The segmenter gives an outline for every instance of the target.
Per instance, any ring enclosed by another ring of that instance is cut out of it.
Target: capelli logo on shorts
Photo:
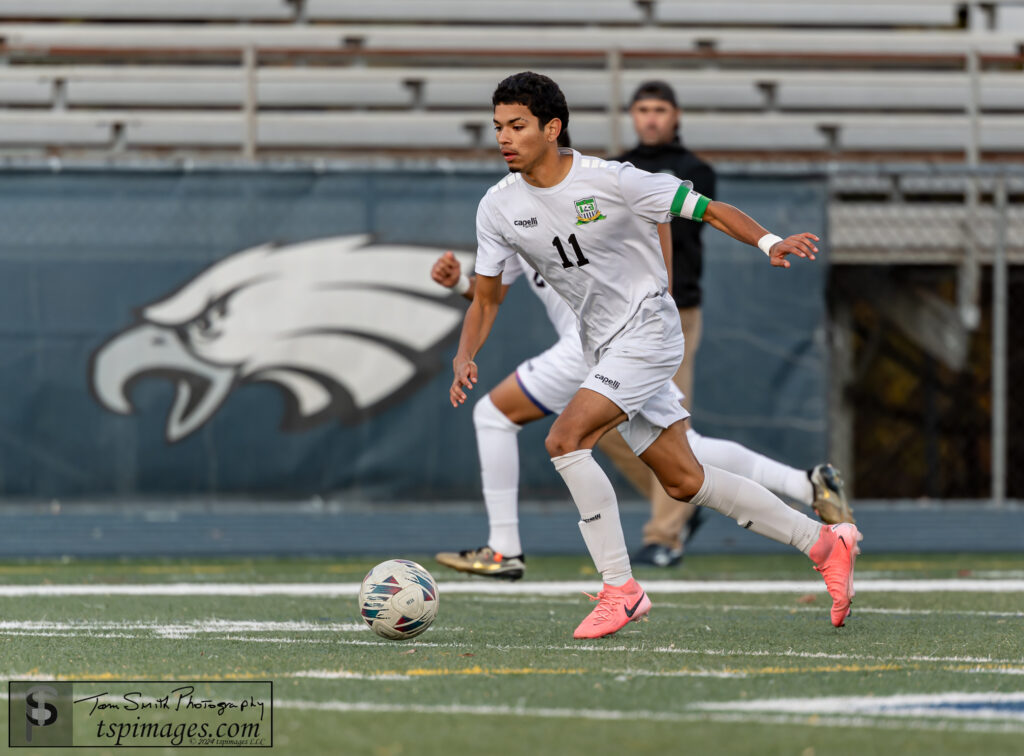
[[[538,226],[538,221],[536,217],[532,217],[528,219],[518,219],[514,220],[514,225],[518,227],[529,228],[533,228]]]
[[[620,385],[619,381],[612,379],[600,374],[595,374],[594,377],[606,385],[614,389],[619,389]]]

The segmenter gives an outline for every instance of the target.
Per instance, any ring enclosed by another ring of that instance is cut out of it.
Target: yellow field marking
[[[396,672],[392,674],[403,674],[411,676],[455,676],[459,675],[470,676],[527,675],[579,675],[586,674],[586,670],[579,669],[520,668],[483,668],[479,666],[460,669],[440,668],[421,668],[408,670],[404,672]]]
[[[248,567],[248,565],[204,565],[197,564],[193,565],[146,565],[135,568],[133,571],[143,574],[178,574],[182,573],[195,574],[224,574],[230,571],[236,571]]]
[[[903,571],[926,570],[944,571],[950,568],[934,562],[889,560],[877,559],[873,557],[870,561],[870,571]],[[972,572],[998,570],[1021,570],[1021,564],[1020,560],[1009,559],[1011,560],[1000,560],[986,561],[983,565],[967,568]]]
[[[0,574],[6,575],[27,574],[39,574],[44,572],[48,573],[53,571],[55,565],[6,565],[0,567]]]
[[[90,566],[90,570],[97,573],[110,572],[123,572],[127,570],[133,573],[144,574],[221,574],[249,567],[251,565],[213,565],[191,564],[167,565],[119,565],[102,565]],[[47,573],[51,573],[56,569],[67,568],[63,565],[0,565],[0,575],[33,575]]]
[[[917,669],[919,665],[882,664],[874,665],[841,664],[813,667],[763,667],[758,669],[746,670],[748,674],[765,675],[776,675],[810,673],[860,672],[899,671],[909,669]]]

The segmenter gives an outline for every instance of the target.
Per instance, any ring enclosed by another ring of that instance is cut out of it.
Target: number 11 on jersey
[[[568,241],[576,255],[576,264],[579,268],[589,263],[589,260],[584,256],[574,233],[568,237]],[[562,263],[563,268],[568,268],[573,267],[574,263],[569,258],[566,253],[560,238],[556,236],[553,238],[552,243],[559,255]]]

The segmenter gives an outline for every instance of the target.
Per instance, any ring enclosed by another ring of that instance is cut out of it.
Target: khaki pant
[[[654,474],[632,451],[616,430],[604,435],[599,445],[600,450],[608,455],[616,466],[639,492],[651,501],[651,517],[643,528],[644,544],[656,543],[677,549],[682,546],[680,537],[685,523],[695,510],[695,505],[673,499],[666,493]],[[684,358],[674,378],[675,383],[685,395],[684,405],[688,409],[692,409],[692,400],[694,369],[694,358],[700,342],[702,326],[702,315],[699,307],[679,309],[685,341]]]

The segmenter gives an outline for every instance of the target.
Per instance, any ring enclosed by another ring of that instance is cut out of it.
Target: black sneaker
[[[645,545],[641,550],[631,557],[632,564],[651,565],[664,568],[675,566],[681,563],[683,555],[683,548],[675,549],[657,543],[651,543]]]
[[[684,524],[681,536],[681,541],[684,545],[689,543],[697,531],[703,523],[705,518],[705,514],[702,506],[696,506],[694,511]]]

